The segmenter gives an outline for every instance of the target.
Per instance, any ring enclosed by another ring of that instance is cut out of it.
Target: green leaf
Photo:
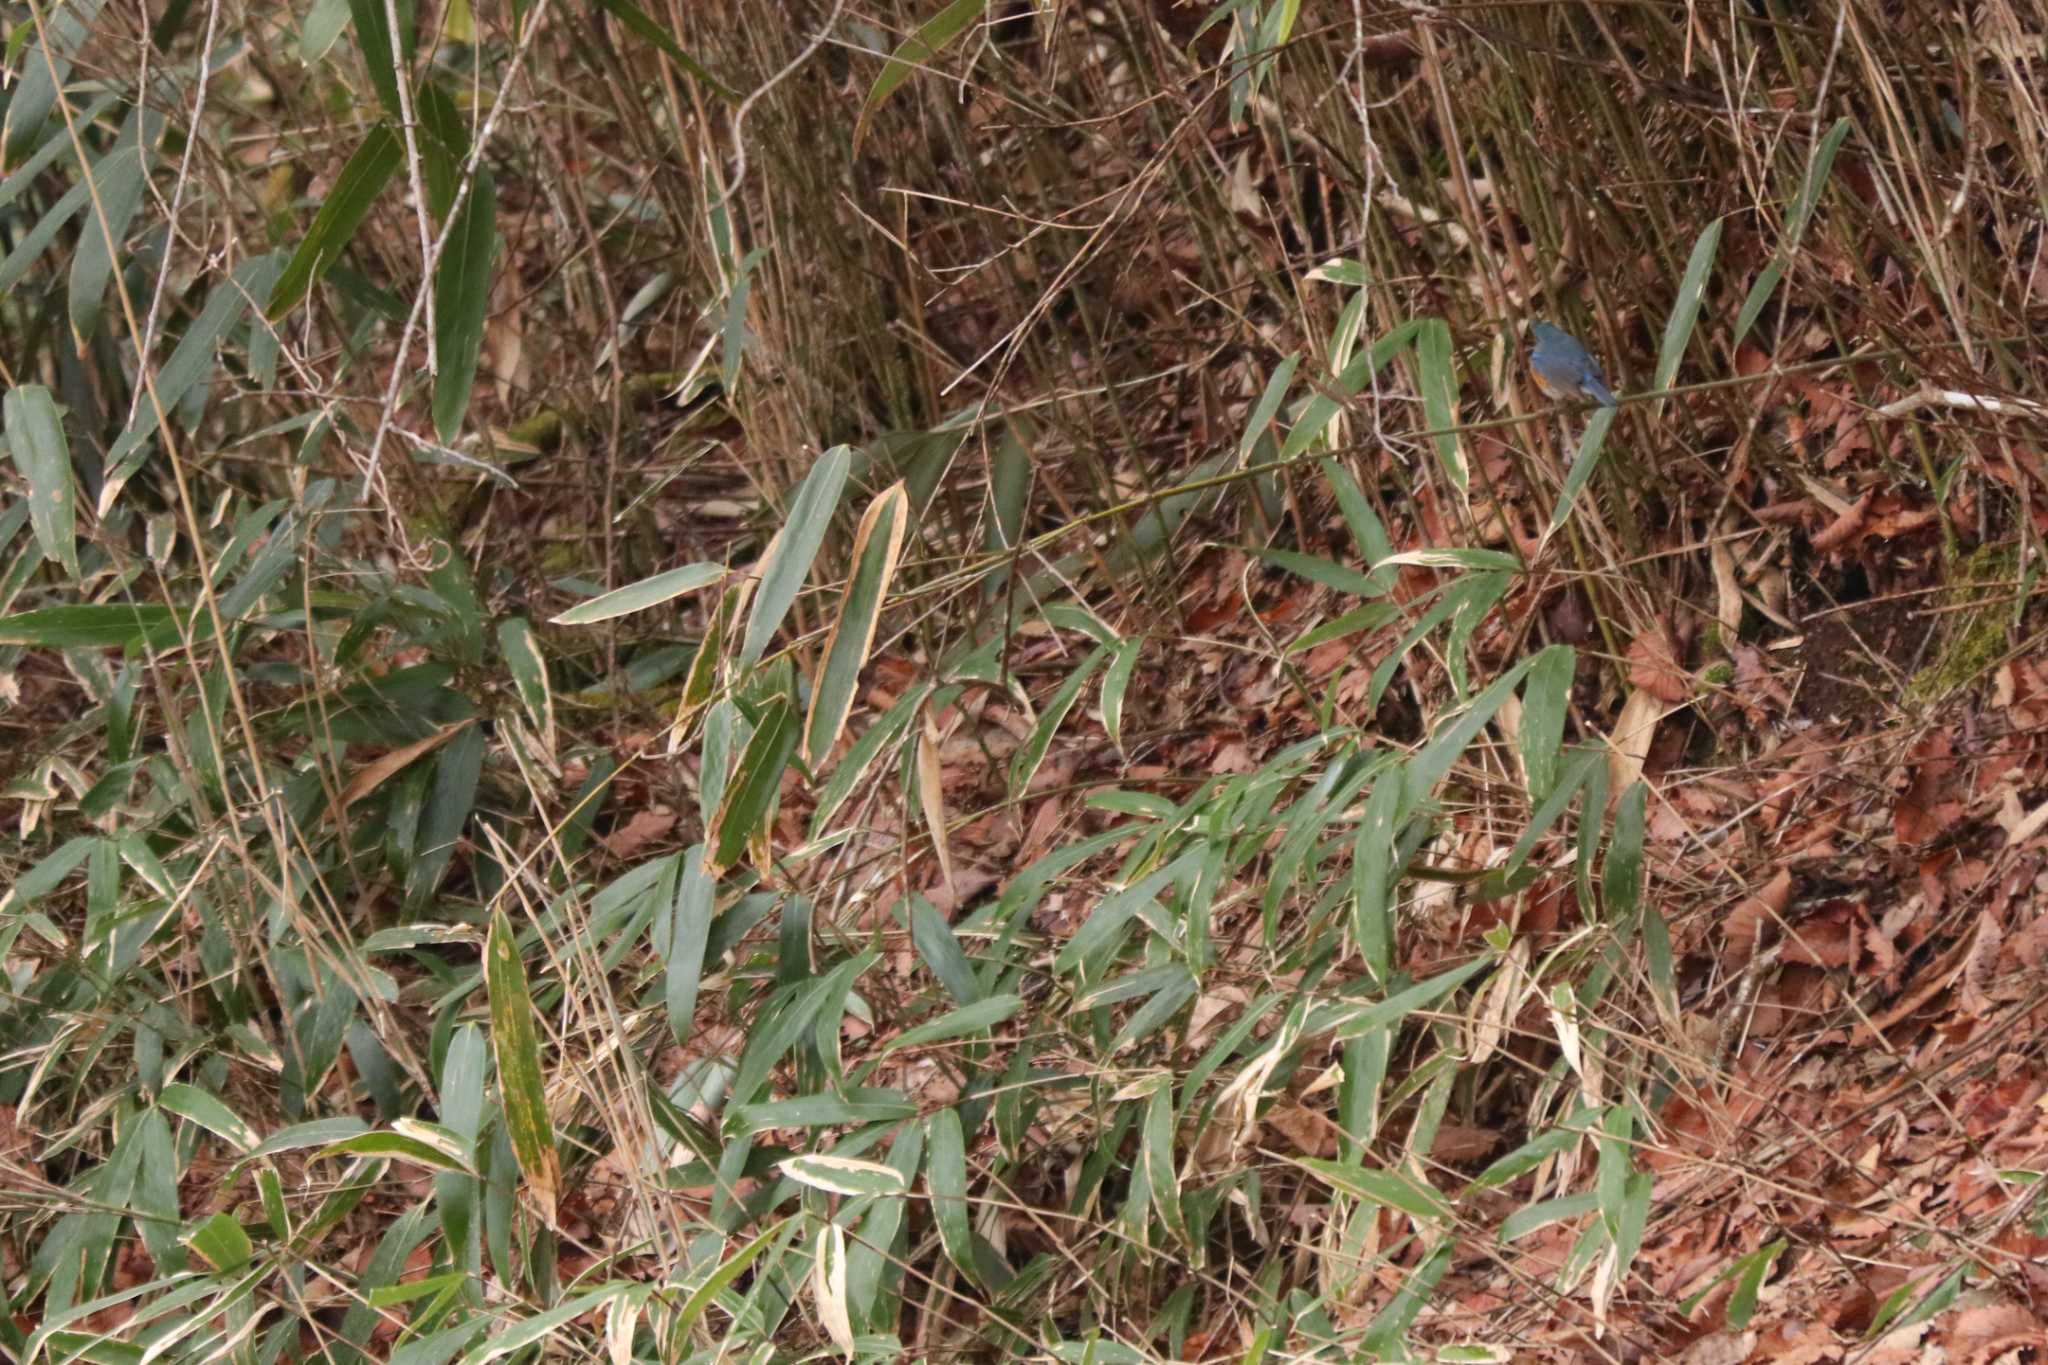
[[[770,1225],[737,1252],[719,1265],[685,1300],[670,1331],[670,1339],[677,1341],[687,1341],[692,1328],[708,1306],[743,1274],[776,1239],[788,1237],[798,1220],[789,1219]]]
[[[1026,792],[1054,737],[1069,712],[1078,699],[1089,677],[1106,656],[1105,647],[1097,646],[1084,658],[1048,704],[1024,742],[1012,757],[1010,776],[1010,790],[1013,795],[1021,795]]]
[[[1172,1153],[1175,1127],[1172,1088],[1169,1084],[1160,1086],[1148,1097],[1141,1138],[1140,1152],[1147,1185],[1154,1206],[1171,1237],[1184,1245],[1188,1243],[1188,1227],[1182,1207],[1177,1167]]]
[[[924,896],[913,894],[906,902],[913,947],[938,981],[955,1000],[965,1006],[979,1001],[984,993],[972,965],[951,927]]]
[[[875,498],[864,514],[856,533],[852,559],[853,565],[813,688],[813,694],[805,729],[805,762],[815,767],[828,756],[842,732],[871,649],[882,608],[893,581],[909,522],[910,506],[905,486],[900,480]]]
[[[1125,699],[1130,681],[1145,643],[1143,637],[1133,636],[1118,640],[1114,646],[1104,679],[1101,696],[1102,713],[1106,733],[1119,752],[1123,753],[1122,724]]]
[[[309,66],[321,62],[349,22],[349,0],[314,0],[300,31],[297,55],[300,61]]]
[[[1349,469],[1333,457],[1325,457],[1316,463],[1335,496],[1358,554],[1370,564],[1383,564],[1393,553],[1391,542],[1371,503]],[[1368,575],[1374,589],[1367,596],[1383,596],[1394,584],[1397,575],[1391,568],[1381,568]]]
[[[1593,1110],[1582,1108],[1570,1117],[1532,1138],[1513,1151],[1494,1161],[1465,1187],[1466,1195],[1502,1186],[1540,1165],[1551,1157],[1576,1145],[1585,1135],[1586,1126],[1599,1115]]]
[[[90,187],[82,177],[79,182],[61,196],[20,239],[4,259],[0,259],[0,295],[11,294],[14,288],[52,245],[69,221],[89,204]]]
[[[469,403],[488,310],[490,278],[497,247],[494,179],[486,166],[478,165],[470,194],[465,199],[436,269],[435,304],[437,373],[433,398],[434,429],[443,442],[452,441],[459,434]]]
[[[250,1262],[253,1244],[234,1216],[224,1211],[216,1213],[198,1225],[184,1240],[187,1246],[204,1260],[216,1274],[226,1274],[239,1270]]]
[[[1354,398],[1381,369],[1411,343],[1421,324],[1421,320],[1410,320],[1378,340],[1366,354],[1355,357],[1334,380],[1331,393],[1318,393],[1304,405],[1280,452],[1283,461],[1298,455],[1323,438],[1330,426],[1340,415],[1349,399]]]
[[[781,625],[809,573],[836,510],[854,453],[851,447],[839,445],[822,454],[792,498],[787,517],[763,557],[758,585],[739,657],[739,667],[744,670],[758,662]]]
[[[211,373],[217,363],[216,350],[225,334],[242,318],[252,298],[263,298],[278,278],[285,262],[280,254],[273,251],[246,261],[227,279],[215,285],[199,315],[188,328],[157,375],[156,399],[162,403],[167,418],[178,407],[192,388]],[[145,397],[130,423],[109,449],[104,463],[108,472],[99,503],[103,515],[147,451],[147,440],[158,431],[154,405]]]
[[[1544,534],[1546,538],[1561,528],[1568,519],[1577,499],[1596,470],[1606,437],[1618,413],[1618,408],[1601,406],[1589,417],[1575,456]]]
[[[1369,1005],[1330,1005],[1319,1007],[1304,1026],[1305,1034],[1334,1029],[1334,1040],[1339,1042],[1378,1030],[1396,1026],[1411,1013],[1429,1007],[1492,964],[1491,957],[1480,957]]]
[[[494,911],[485,950],[485,973],[491,1020],[491,1040],[497,1065],[507,1133],[527,1189],[539,1203],[547,1223],[553,1226],[560,1183],[559,1159],[546,1100],[536,1016],[514,929],[503,910]]]
[[[1737,1286],[1731,1293],[1727,1308],[1729,1324],[1739,1329],[1747,1326],[1753,1314],[1761,1284],[1775,1262],[1789,1246],[1785,1239],[1777,1239],[1738,1259],[1718,1274],[1704,1287],[1682,1302],[1680,1311],[1689,1316],[1714,1288],[1732,1276],[1739,1277]]]
[[[1202,851],[1198,846],[1136,882],[1102,899],[1062,948],[1054,962],[1055,974],[1066,975],[1082,967],[1092,972],[1106,964],[1126,925],[1175,880],[1193,875],[1200,866]]]
[[[661,573],[592,598],[552,618],[550,623],[562,625],[586,625],[642,611],[723,580],[728,571],[724,566],[700,561]]]
[[[799,1039],[812,1031],[812,1027],[822,1010],[843,1011],[845,997],[853,981],[877,960],[878,950],[870,948],[840,964],[820,979],[806,980],[778,991],[749,1035],[728,1094],[733,1104],[746,1104],[761,1093],[775,1067]]]
[[[314,1155],[313,1159],[345,1155],[388,1157],[442,1172],[474,1174],[474,1159],[460,1149],[468,1144],[431,1140],[425,1136],[392,1131],[373,1131],[359,1134],[331,1145]],[[437,1125],[421,1124],[422,1128],[434,1129]]]
[[[701,845],[687,850],[672,909],[672,921],[665,960],[664,998],[673,1037],[680,1044],[688,1040],[692,1027],[711,921],[716,913],[714,882],[704,869],[704,851]]]
[[[1490,722],[1516,686],[1535,664],[1536,655],[1520,661],[1475,698],[1462,714],[1440,729],[1407,764],[1405,785],[1407,809],[1414,810],[1427,800],[1480,730]]]
[[[6,444],[29,489],[31,522],[44,558],[60,564],[74,582],[80,573],[76,549],[76,500],[71,455],[56,401],[45,386],[33,384],[10,389],[3,400]]]
[[[1808,167],[1788,222],[1786,238],[1777,256],[1761,275],[1746,297],[1735,324],[1732,341],[1739,344],[1765,308],[1792,260],[1842,142],[1853,127],[1853,121],[1845,116],[1837,121],[1822,138]]]
[[[960,1116],[954,1107],[936,1111],[929,1120],[926,1165],[927,1183],[934,1219],[939,1229],[941,1245],[954,1265],[971,1283],[983,1283],[974,1254],[967,1199],[968,1181],[965,1158],[965,1141]]]
[[[807,1128],[864,1124],[915,1117],[918,1107],[898,1090],[882,1088],[853,1088],[844,1093],[825,1092],[782,1100],[733,1106],[726,1116],[727,1130],[735,1136],[745,1136],[772,1128]]]
[[[1832,166],[1841,145],[1855,124],[1849,116],[1838,119],[1823,136],[1810,163],[1790,219],[1788,236],[1795,245],[1803,236],[1808,220],[1819,199],[1820,192],[1831,174]]]
[[[1602,872],[1602,893],[1611,922],[1625,923],[1633,921],[1641,904],[1643,857],[1648,789],[1639,779],[1625,792],[1617,806],[1614,827]]]
[[[664,28],[628,0],[597,0],[601,6],[620,20],[628,30],[653,44],[688,74],[706,86],[720,99],[730,104],[738,104],[741,98],[735,91],[723,83],[679,46]]]
[[[1401,1288],[1369,1324],[1362,1342],[1364,1353],[1373,1360],[1401,1359],[1408,1354],[1404,1348],[1405,1335],[1423,1308],[1430,1303],[1435,1289],[1452,1262],[1457,1243],[1455,1237],[1447,1236],[1438,1240],[1424,1259],[1404,1281]],[[1439,1354],[1438,1360],[1453,1360],[1458,1357]]]
[[[473,812],[481,773],[485,739],[482,728],[476,725],[467,725],[444,746],[436,761],[433,783],[418,824],[417,852],[406,869],[407,909],[418,910],[432,896],[451,861],[459,839]]]
[[[275,324],[300,303],[340,258],[385,186],[404,160],[401,140],[389,125],[381,122],[373,126],[341,172],[301,242],[272,289],[263,311],[265,319]]]
[[[764,827],[779,789],[781,777],[796,749],[800,724],[793,706],[785,696],[773,699],[747,742],[705,835],[710,850],[706,865],[713,877],[739,862],[753,833]]]
[[[277,1130],[250,1151],[248,1155],[258,1157],[270,1156],[280,1152],[315,1147],[325,1147],[369,1131],[368,1125],[361,1119],[351,1116],[306,1121]]]
[[[1519,731],[1520,747],[1531,800],[1540,802],[1548,798],[1558,781],[1562,740],[1576,668],[1576,654],[1568,644],[1545,647],[1537,656],[1522,695],[1523,708]]]
[[[1428,1221],[1439,1221],[1450,1218],[1451,1205],[1441,1192],[1401,1172],[1317,1158],[1295,1158],[1294,1162],[1315,1175],[1333,1188],[1363,1200]]]
[[[555,719],[545,657],[531,625],[522,617],[511,617],[500,622],[497,631],[498,645],[524,709],[551,753],[556,745]]]
[[[1766,266],[1752,286],[1737,316],[1730,344],[1739,345],[1767,305],[1785,271],[1783,259],[1775,259]]]
[[[1459,387],[1453,361],[1450,328],[1439,318],[1422,319],[1415,336],[1415,353],[1425,420],[1430,430],[1438,433],[1433,437],[1439,460],[1454,487],[1463,495],[1468,494],[1470,475],[1456,428],[1459,421],[1457,402]]]
[[[1628,1105],[1618,1104],[1609,1107],[1604,1114],[1596,1143],[1598,1156],[1596,1187],[1602,1218],[1611,1238],[1616,1238],[1624,1218],[1628,1179],[1633,1170],[1632,1158],[1633,1114]]]
[[[649,1286],[615,1282],[563,1302],[554,1307],[506,1326],[502,1320],[494,1323],[484,1342],[463,1356],[463,1365],[487,1365],[491,1361],[559,1337],[563,1329],[576,1320],[609,1303],[649,1292]]]
[[[1678,290],[1662,340],[1653,386],[1657,390],[1667,389],[1675,377],[1695,328],[1705,288],[1712,271],[1725,218],[1718,218],[1708,226],[1696,241]]]
[[[1300,354],[1288,355],[1275,370],[1249,418],[1238,448],[1237,456],[1239,465],[1247,464],[1259,437],[1264,435],[1285,399],[1295,371],[1300,361]]]
[[[405,103],[400,99],[399,80],[411,81],[415,46],[413,35],[414,0],[398,0],[395,6],[398,28],[395,34],[390,26],[386,6],[388,0],[350,0],[353,29],[362,60],[387,116],[393,120],[402,120],[406,114]]]
[[[1595,1211],[1598,1198],[1592,1191],[1543,1201],[1518,1209],[1503,1220],[1497,1238],[1504,1245],[1552,1223],[1582,1216]]]
[[[954,0],[896,48],[871,87],[856,122],[853,144],[858,151],[870,116],[916,71],[925,65],[980,17],[986,6],[986,0]]]
[[[256,1132],[227,1105],[209,1092],[185,1083],[172,1083],[164,1088],[158,1102],[163,1109],[197,1124],[245,1154],[257,1149],[260,1140]]]
[[[1025,1003],[1020,996],[1007,994],[991,996],[954,1009],[937,1018],[911,1028],[891,1039],[881,1050],[881,1056],[900,1049],[923,1046],[934,1042],[983,1033],[1013,1016]]]
[[[13,37],[25,42],[15,60],[12,53],[6,64],[16,77],[0,126],[0,169],[13,169],[27,156],[56,106],[59,90],[69,79],[73,55],[92,32],[105,0],[73,0],[68,4],[45,8],[46,20],[41,26],[20,18],[13,23]],[[47,51],[41,41],[45,35],[50,40]]]
[[[1250,552],[1261,560],[1308,580],[1344,593],[1370,598],[1384,594],[1391,580],[1367,574],[1322,558],[1288,550],[1250,547]]]
[[[98,210],[88,212],[74,253],[69,280],[69,312],[74,341],[82,353],[96,330],[107,285],[144,194],[150,153],[162,124],[161,115],[139,111],[131,114],[115,145],[93,168]]]

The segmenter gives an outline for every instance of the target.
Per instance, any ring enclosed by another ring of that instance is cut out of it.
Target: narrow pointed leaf
[[[437,434],[445,443],[459,435],[469,402],[488,310],[490,278],[497,247],[495,224],[495,184],[489,169],[481,164],[436,269],[435,293],[436,349],[439,369],[435,379],[433,414]]]
[[[721,802],[707,830],[707,868],[714,877],[736,864],[744,854],[749,838],[762,828],[779,789],[781,776],[795,751],[800,726],[793,707],[786,698],[777,698],[767,709],[742,752],[732,778],[723,791]]]
[[[559,1161],[546,1099],[536,1015],[513,926],[503,910],[494,911],[485,951],[486,979],[491,1018],[491,1039],[497,1064],[507,1132],[521,1172],[547,1223],[553,1225],[560,1181]]]
[[[403,145],[388,123],[374,125],[344,167],[301,242],[272,289],[263,309],[265,319],[276,323],[300,303],[346,250],[371,208],[403,161]]]
[[[57,404],[47,387],[32,383],[9,390],[4,398],[4,427],[8,449],[29,488],[30,520],[44,559],[60,564],[74,582],[79,573],[76,545],[76,495],[70,451]]]
[[[856,534],[852,558],[853,566],[816,680],[805,730],[805,761],[814,767],[829,754],[845,726],[872,643],[883,605],[894,578],[909,521],[910,506],[904,482],[899,481],[874,499],[864,514]]]
[[[841,444],[821,455],[791,500],[786,520],[764,555],[739,659],[740,668],[749,668],[760,659],[782,623],[808,575],[834,516],[853,456],[852,448]]]
[[[701,562],[686,565],[635,582],[583,602],[550,619],[553,625],[586,625],[642,611],[720,581],[728,572],[723,565]]]
[[[912,74],[925,65],[980,17],[986,7],[986,0],[954,0],[896,48],[868,92],[855,126],[854,145],[857,150],[864,135],[869,118]]]

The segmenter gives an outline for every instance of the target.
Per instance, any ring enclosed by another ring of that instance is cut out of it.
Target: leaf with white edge
[[[850,1196],[891,1195],[906,1193],[910,1185],[902,1173],[885,1164],[829,1154],[804,1154],[786,1160],[778,1166],[782,1173],[798,1183],[834,1194]]]
[[[531,625],[522,617],[511,617],[500,622],[496,633],[499,647],[523,707],[539,732],[548,754],[553,755],[559,746],[545,656]]]
[[[551,623],[562,625],[586,625],[642,611],[718,582],[727,576],[728,570],[722,565],[704,562],[690,564],[646,578],[578,604],[553,618]]]
[[[787,697],[777,697],[767,708],[743,750],[707,830],[706,870],[715,878],[737,863],[744,853],[749,839],[765,826],[779,790],[781,777],[798,743],[800,723]]]
[[[849,1360],[855,1355],[855,1338],[847,1296],[847,1245],[844,1229],[836,1223],[829,1222],[820,1227],[815,1247],[811,1287],[820,1322],[835,1345]]]
[[[1410,565],[1435,568],[1452,568],[1482,571],[1518,572],[1523,564],[1510,553],[1472,548],[1451,548],[1410,551],[1390,555],[1374,563],[1372,572],[1391,565]]]
[[[911,515],[905,484],[900,480],[872,501],[857,528],[852,555],[853,565],[815,682],[805,729],[804,761],[814,767],[831,752],[843,729],[872,646],[881,611],[894,578]]]
[[[183,1241],[217,1274],[231,1273],[247,1265],[251,1259],[252,1245],[248,1236],[233,1215],[222,1210],[201,1223]]]
[[[641,1286],[623,1282],[613,1282],[507,1326],[499,1322],[480,1344],[462,1357],[462,1365],[487,1365],[491,1361],[555,1338],[569,1324],[620,1297],[636,1292]]]
[[[1122,726],[1125,701],[1130,681],[1145,643],[1143,637],[1135,636],[1118,640],[1114,646],[1102,689],[1102,712],[1106,733],[1119,752],[1123,753]]]
[[[173,1083],[164,1087],[158,1101],[161,1107],[196,1124],[231,1144],[241,1153],[246,1154],[256,1149],[261,1140],[254,1130],[235,1112],[211,1093],[185,1083]]]

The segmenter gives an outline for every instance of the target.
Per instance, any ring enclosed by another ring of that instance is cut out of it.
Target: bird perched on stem
[[[1598,364],[1579,341],[1547,321],[1535,320],[1530,323],[1530,331],[1535,343],[1531,356],[1531,368],[1543,390],[1553,398],[1589,398],[1603,406],[1614,406],[1618,400],[1603,380]]]

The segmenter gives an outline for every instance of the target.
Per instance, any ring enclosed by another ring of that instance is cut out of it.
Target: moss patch
[[[2010,546],[1982,547],[1956,565],[1955,581],[1941,594],[1941,605],[1954,610],[1982,602],[1975,610],[1957,611],[1955,627],[1939,656],[1908,683],[1904,698],[1909,703],[1933,702],[1975,682],[1997,661],[2007,647],[2003,594],[1998,588],[2017,572],[2017,555]]]

